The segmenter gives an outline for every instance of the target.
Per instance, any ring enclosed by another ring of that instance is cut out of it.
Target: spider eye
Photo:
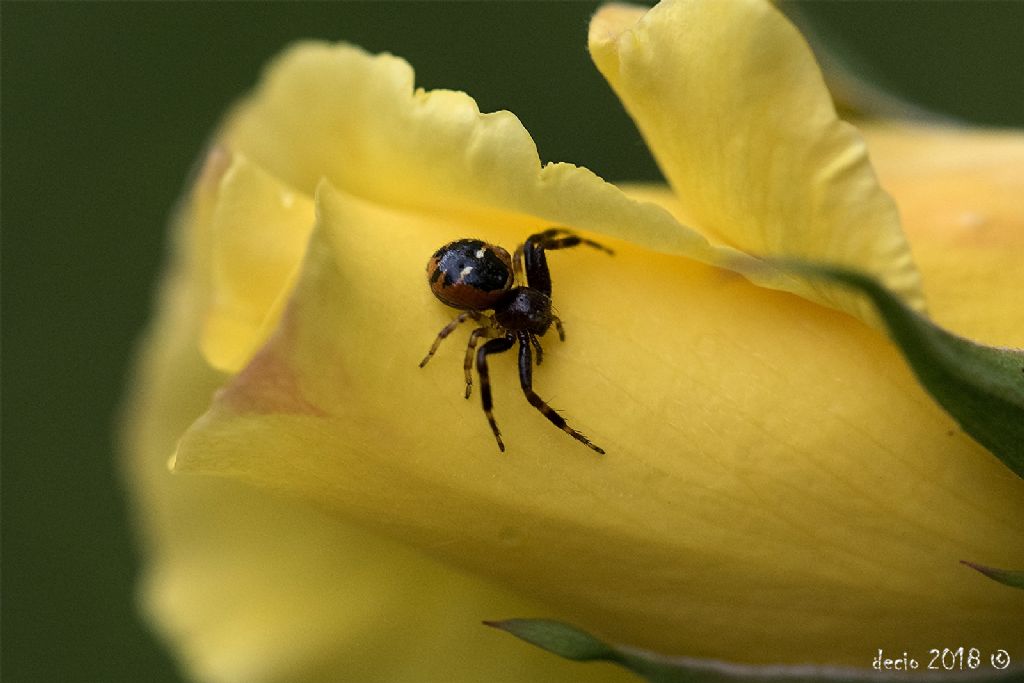
[[[435,296],[444,303],[457,309],[472,310],[485,310],[493,307],[509,289],[513,282],[512,259],[504,248],[475,239],[461,239],[445,245],[433,254],[427,264],[428,283]]]

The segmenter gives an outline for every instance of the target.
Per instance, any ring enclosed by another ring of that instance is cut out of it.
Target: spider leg
[[[537,336],[531,333],[528,333],[529,340],[537,354],[537,358],[536,363],[538,366],[541,365],[543,358],[543,349]]]
[[[472,318],[479,321],[479,313],[476,311],[464,311],[457,316],[439,332],[428,352],[419,365],[420,368],[424,367],[437,351],[442,341],[462,323],[468,318]]]
[[[520,244],[516,249],[513,256],[513,271],[514,277],[517,282],[524,282],[523,257],[524,245]]]
[[[551,228],[529,236],[523,244],[517,249],[517,253],[522,252],[528,284],[531,288],[536,289],[550,297],[552,292],[550,273],[544,251],[568,248],[584,244],[598,249],[612,255],[612,250],[596,242],[579,236],[564,228]]]
[[[582,244],[595,248],[608,254],[613,255],[614,251],[607,247],[595,241],[585,238],[580,237],[568,229],[555,227],[546,230],[531,236],[528,240],[534,240],[539,241],[545,250],[552,250],[573,247]]]
[[[472,382],[472,371],[474,353],[479,337],[488,335],[492,329],[488,327],[477,327],[471,334],[467,346],[464,362],[464,368],[466,384],[465,397],[468,400],[471,394]]]
[[[565,333],[563,325],[561,320],[559,317],[552,315],[552,320],[556,328],[560,341],[565,342]]]
[[[489,374],[486,358],[487,355],[508,351],[514,344],[515,340],[511,335],[487,341],[477,352],[477,368],[480,379],[480,390],[483,408],[486,416],[496,439],[499,448],[503,453],[505,448],[492,411],[492,400],[490,387]]]
[[[518,336],[519,344],[519,363],[518,363],[521,387],[529,403],[539,410],[548,420],[574,438],[593,450],[600,454],[605,454],[604,450],[592,442],[584,435],[569,426],[563,417],[553,409],[532,390],[532,362],[530,344],[528,333],[522,332]]]
[[[522,250],[525,264],[525,269],[528,285],[550,297],[552,292],[550,273],[542,244],[535,243],[536,239],[543,233],[529,237],[516,251]]]

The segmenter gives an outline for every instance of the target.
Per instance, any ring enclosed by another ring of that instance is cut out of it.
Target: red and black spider
[[[532,388],[532,348],[537,351],[537,365],[541,364],[543,352],[539,339],[554,324],[561,340],[565,340],[564,330],[559,318],[553,314],[551,300],[552,286],[545,251],[573,247],[583,244],[613,254],[607,247],[562,228],[552,228],[532,235],[516,249],[514,260],[504,248],[475,239],[461,239],[444,245],[432,255],[427,265],[427,275],[431,290],[438,299],[447,305],[463,311],[440,331],[419,367],[424,367],[447,336],[460,324],[470,318],[480,324],[470,335],[464,362],[467,400],[471,394],[473,355],[480,337],[490,338],[475,354],[483,408],[501,451],[505,449],[493,412],[487,360],[488,355],[508,351],[519,341],[519,373],[521,386],[528,401],[555,425],[594,451],[604,454],[604,450],[567,424]],[[523,282],[524,262],[526,286],[513,286],[516,280]]]

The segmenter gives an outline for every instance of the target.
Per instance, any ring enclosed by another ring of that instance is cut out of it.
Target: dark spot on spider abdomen
[[[500,307],[495,310],[495,318],[499,324],[507,329],[516,330],[525,330],[542,336],[548,329],[552,323],[551,306],[551,300],[548,296],[537,290],[527,287],[515,287],[509,291],[501,302]]]
[[[455,308],[469,310],[483,310],[491,308],[506,293],[513,280],[511,257],[505,249],[476,239],[461,239],[445,245],[434,253],[427,264],[428,281],[435,296],[444,303]]]

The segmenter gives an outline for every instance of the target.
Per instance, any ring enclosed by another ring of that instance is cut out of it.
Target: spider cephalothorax
[[[483,408],[500,449],[504,452],[504,445],[493,415],[487,356],[509,350],[518,342],[520,383],[528,401],[551,422],[591,449],[603,454],[604,450],[567,424],[565,420],[534,392],[532,386],[532,349],[537,351],[537,364],[542,363],[543,351],[539,339],[554,324],[561,340],[566,339],[561,322],[551,309],[551,281],[545,251],[572,247],[584,244],[611,254],[611,249],[562,228],[552,228],[529,236],[511,258],[505,249],[476,239],[461,239],[444,245],[431,256],[427,266],[428,281],[435,296],[445,304],[463,311],[439,333],[420,367],[426,365],[444,339],[460,324],[470,318],[481,324],[470,334],[464,364],[467,399],[471,394],[474,351],[480,382]],[[481,337],[490,339],[476,351],[476,346]],[[516,280],[523,281],[524,269],[526,285],[513,286]]]

